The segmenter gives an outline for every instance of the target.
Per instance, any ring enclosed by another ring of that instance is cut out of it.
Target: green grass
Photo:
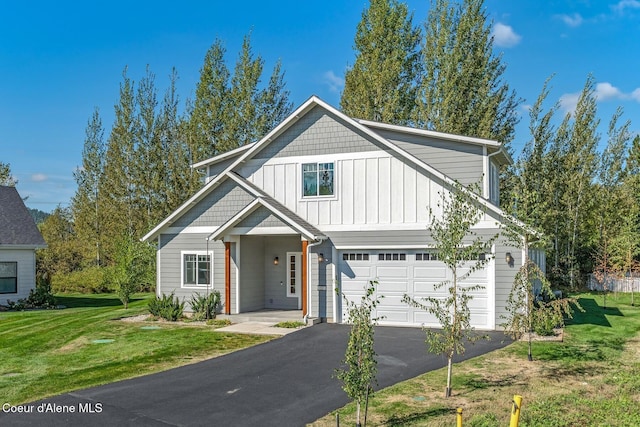
[[[274,325],[274,327],[283,328],[289,328],[294,329],[299,328],[305,326],[305,323],[298,321],[283,321]]]
[[[520,427],[607,426],[640,426],[640,307],[630,306],[630,294],[607,295],[607,308],[603,308],[603,295],[594,293],[577,295],[585,313],[577,312],[565,327],[564,342],[533,342],[534,362],[527,362],[527,343],[519,342],[487,355],[455,364],[453,370],[453,396],[448,399],[443,397],[447,370],[434,371],[377,392],[369,403],[368,426],[455,426],[456,408],[463,408],[463,425],[475,427],[509,425],[512,396],[516,394],[523,396]],[[349,426],[354,420],[355,406],[351,404],[338,410],[342,423]],[[314,426],[335,426],[335,412],[313,423]]]
[[[18,404],[74,390],[159,371],[213,357],[270,340],[269,336],[231,334],[216,332],[214,327],[156,322],[160,329],[142,329],[142,323],[119,321],[123,317],[133,316],[146,313],[147,299],[151,295],[137,295],[126,311],[116,296],[110,294],[88,295],[79,295],[56,296],[57,303],[66,306],[66,309],[0,313],[0,394],[7,403]],[[105,343],[99,340],[114,340]]]

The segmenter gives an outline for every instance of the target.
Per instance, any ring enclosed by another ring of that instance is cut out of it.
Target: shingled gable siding
[[[243,208],[253,201],[254,197],[238,186],[234,181],[227,179],[216,188],[202,200],[195,205],[171,226],[176,227],[199,226],[217,226],[221,225]]]
[[[182,251],[198,251],[205,252],[207,248],[207,234],[188,234],[160,234],[159,251],[160,255],[159,293],[168,295],[172,293],[181,300],[189,302],[194,292],[198,292],[203,296],[206,292],[206,287],[196,288],[182,288]],[[219,291],[224,302],[224,244],[219,241],[209,241],[208,249],[213,252],[213,288]],[[186,310],[191,309],[187,303]]]
[[[259,207],[256,211],[252,212],[249,216],[237,224],[235,228],[241,228],[248,227],[252,228],[259,227],[284,227],[288,225],[281,221],[281,220],[265,207]]]
[[[230,158],[212,165],[208,168],[208,172],[207,177],[209,178],[213,178],[222,172],[232,163],[236,161],[238,156],[234,156]]]
[[[350,127],[343,121],[317,106],[309,112],[253,157],[257,159],[267,159],[279,157],[308,156],[341,153],[374,151],[382,149],[356,129]]]
[[[468,185],[479,180],[483,173],[483,146],[452,141],[447,141],[396,132],[385,130],[377,130],[375,131],[409,153],[453,179],[457,180],[464,185]]]

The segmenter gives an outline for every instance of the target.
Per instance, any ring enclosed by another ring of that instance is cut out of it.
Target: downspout
[[[317,246],[323,243],[326,238],[317,238],[317,236],[313,237],[318,240],[308,245],[307,244],[306,252],[305,256],[307,261],[307,278],[306,282],[307,288],[307,301],[305,302],[307,305],[307,313],[304,319],[305,325],[309,317],[311,317],[312,312],[311,311],[311,265],[310,258],[311,250],[310,252],[311,247]]]

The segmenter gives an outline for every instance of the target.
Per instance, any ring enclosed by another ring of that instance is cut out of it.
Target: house
[[[15,301],[28,297],[30,290],[35,288],[36,278],[36,263],[35,250],[46,247],[45,241],[15,187],[0,186],[0,305],[6,305],[8,300]]]
[[[479,235],[493,236],[506,217],[499,207],[498,167],[512,161],[498,142],[349,118],[314,95],[261,140],[193,165],[206,172],[203,188],[142,238],[157,243],[157,293],[173,293],[188,301],[193,292],[204,294],[214,288],[221,293],[224,313],[232,314],[267,309],[301,310],[301,315],[332,322],[345,322],[344,303],[335,290],[357,301],[369,280],[378,280],[377,293],[384,296],[376,314],[383,317],[381,325],[438,325],[435,318],[401,302],[404,293],[417,297],[436,295],[434,285],[450,277],[429,236],[429,208],[438,215],[438,201],[458,181],[464,185],[482,180],[482,193],[475,198],[486,212],[475,230]],[[473,273],[468,280],[485,288],[474,293],[471,303],[472,323],[478,329],[496,330],[523,254],[500,239],[490,250],[495,256],[484,269]]]

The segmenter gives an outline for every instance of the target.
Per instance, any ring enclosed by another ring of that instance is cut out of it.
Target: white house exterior
[[[28,297],[30,290],[35,288],[36,278],[36,267],[35,250],[46,247],[44,240],[17,191],[14,187],[0,186],[0,305],[7,305],[9,300],[15,302],[20,299]]]
[[[377,293],[383,297],[376,314],[384,317],[380,324],[414,326],[438,326],[434,318],[401,302],[404,293],[415,297],[444,295],[445,288],[436,292],[434,285],[447,279],[449,273],[440,261],[429,234],[430,208],[436,216],[441,211],[437,201],[453,189],[454,180],[466,185],[481,180],[482,193],[475,197],[486,213],[475,229],[478,235],[493,236],[507,218],[498,206],[498,167],[512,161],[496,141],[440,133],[350,118],[316,97],[311,97],[263,139],[193,166],[206,171],[206,181],[202,189],[145,236],[144,240],[157,242],[157,292],[188,299],[195,291],[204,294],[213,288],[221,292],[225,313],[233,314],[264,309],[301,309],[301,315],[333,322],[344,322],[343,303],[336,290],[351,299],[358,299],[369,280],[378,280]],[[523,254],[499,238],[490,250],[494,256],[484,269],[471,275],[468,282],[484,286],[471,300],[472,322],[477,329],[497,329],[505,312],[505,303]],[[514,262],[504,262],[508,251]]]

